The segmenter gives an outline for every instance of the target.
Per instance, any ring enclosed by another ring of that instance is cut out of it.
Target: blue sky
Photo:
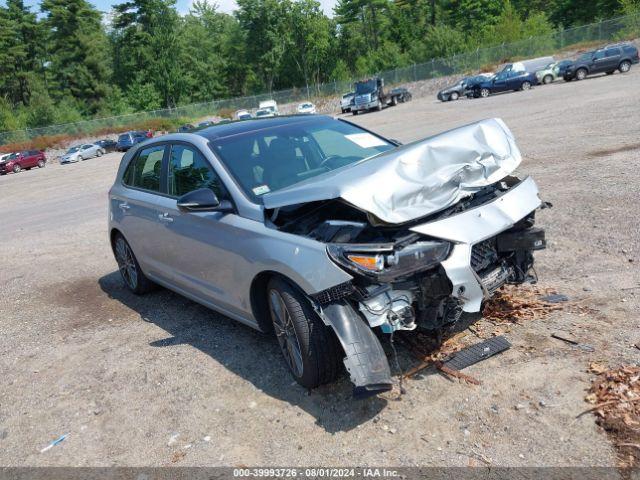
[[[122,0],[88,0],[100,10],[104,12],[108,12],[113,4],[122,3]],[[217,0],[216,3],[218,4],[220,11],[228,13],[232,12],[236,7],[235,0]],[[326,14],[332,16],[332,12],[333,8],[336,3],[336,0],[319,0],[325,13]],[[176,6],[180,13],[187,13],[193,0],[177,0]],[[25,3],[31,6],[33,10],[39,10],[39,0],[26,0]],[[0,0],[0,3],[4,4],[4,2]]]

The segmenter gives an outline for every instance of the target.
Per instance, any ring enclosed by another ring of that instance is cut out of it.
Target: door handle
[[[163,213],[158,215],[158,219],[161,221],[169,223],[173,222],[173,218],[166,212]]]
[[[123,202],[118,205],[121,210],[125,211],[130,209],[130,206],[125,202]]]

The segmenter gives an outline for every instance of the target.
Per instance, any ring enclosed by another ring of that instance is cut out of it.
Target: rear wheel
[[[587,75],[587,70],[583,68],[581,68],[577,70],[575,76],[576,80],[583,80]]]
[[[621,62],[619,66],[619,70],[621,73],[625,73],[629,71],[630,70],[631,64],[630,62],[625,60],[626,61]]]
[[[22,170],[20,165],[16,164],[17,165],[14,165],[13,169],[12,169],[14,173],[18,173]]]
[[[38,167],[40,168],[44,168],[45,166],[45,161],[43,160],[39,160],[37,164]]]
[[[548,84],[552,83],[553,79],[554,78],[550,75],[545,75],[543,78],[543,84]]]
[[[286,362],[293,376],[298,383],[307,388],[313,388],[325,383],[335,380],[339,372],[339,356],[340,348],[333,332],[322,322],[304,295],[283,279],[275,277],[270,280],[267,287],[267,295],[271,317],[278,342]]]
[[[135,294],[140,295],[147,293],[155,288],[155,284],[144,275],[130,246],[122,235],[118,234],[114,241],[114,252],[121,276],[126,286]]]

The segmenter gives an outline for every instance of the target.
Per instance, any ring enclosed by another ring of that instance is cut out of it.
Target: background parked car
[[[236,119],[239,120],[245,120],[253,118],[252,114],[247,110],[238,110],[236,113]]]
[[[117,142],[113,140],[109,139],[104,139],[102,140],[98,140],[95,144],[101,147],[104,152],[106,153],[115,151],[116,149]]]
[[[341,97],[341,110],[343,114],[347,112],[350,112],[354,104],[355,93],[354,92],[350,92],[345,94]]]
[[[89,158],[102,156],[105,152],[102,147],[96,144],[84,144],[71,147],[60,159],[60,164],[63,164],[81,161]]]
[[[140,131],[131,131],[121,134],[118,138],[116,149],[119,151],[126,151],[130,148],[137,144],[146,140],[147,139],[146,132]]]
[[[475,85],[473,91],[473,98],[485,98],[492,94],[511,90],[515,91],[520,90],[529,90],[533,85],[537,84],[537,79],[535,73],[531,73],[524,71],[507,70],[499,73],[492,79]]]
[[[23,151],[12,153],[5,157],[0,162],[0,176],[10,172],[18,173],[24,169],[28,170],[34,167],[43,168],[46,164],[46,158],[44,152],[37,150],[27,150]]]
[[[210,120],[206,120],[199,123],[198,124],[198,128],[202,128],[214,125],[214,122]]]
[[[581,55],[574,63],[567,68],[563,77],[565,81],[570,81],[574,79],[581,80],[592,74],[605,73],[609,75],[618,70],[622,73],[628,72],[632,64],[637,64],[640,60],[637,48],[630,43],[610,45]]]
[[[562,78],[568,66],[574,62],[570,60],[563,60],[558,62],[553,62],[549,64],[544,68],[536,72],[537,81],[541,84],[547,84],[551,83],[559,78]]]
[[[178,133],[181,133],[188,132],[196,128],[193,124],[183,124],[185,125],[181,125],[177,130]]]
[[[275,116],[279,115],[279,113],[277,103],[275,100],[267,100],[259,102],[258,108],[261,110],[268,110],[272,112],[274,114],[271,116]]]
[[[277,115],[270,109],[258,109],[256,112],[256,118],[263,118],[274,117]]]
[[[454,101],[466,94],[466,92],[470,87],[473,88],[473,86],[493,78],[493,74],[480,74],[480,75],[462,78],[461,80],[454,85],[441,90],[437,95],[438,100],[445,102],[446,101]]]
[[[297,112],[300,114],[315,114],[316,112],[316,107],[313,103],[309,102],[304,102],[300,104],[299,104],[297,108]]]

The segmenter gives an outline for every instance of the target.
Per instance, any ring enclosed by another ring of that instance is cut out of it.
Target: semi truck
[[[354,103],[351,108],[353,115],[356,115],[361,112],[375,110],[379,111],[386,106],[394,106],[400,103],[411,100],[411,94],[406,88],[397,88],[387,92],[384,87],[384,80],[379,77],[375,77],[365,80],[359,81],[355,83],[355,94]]]

